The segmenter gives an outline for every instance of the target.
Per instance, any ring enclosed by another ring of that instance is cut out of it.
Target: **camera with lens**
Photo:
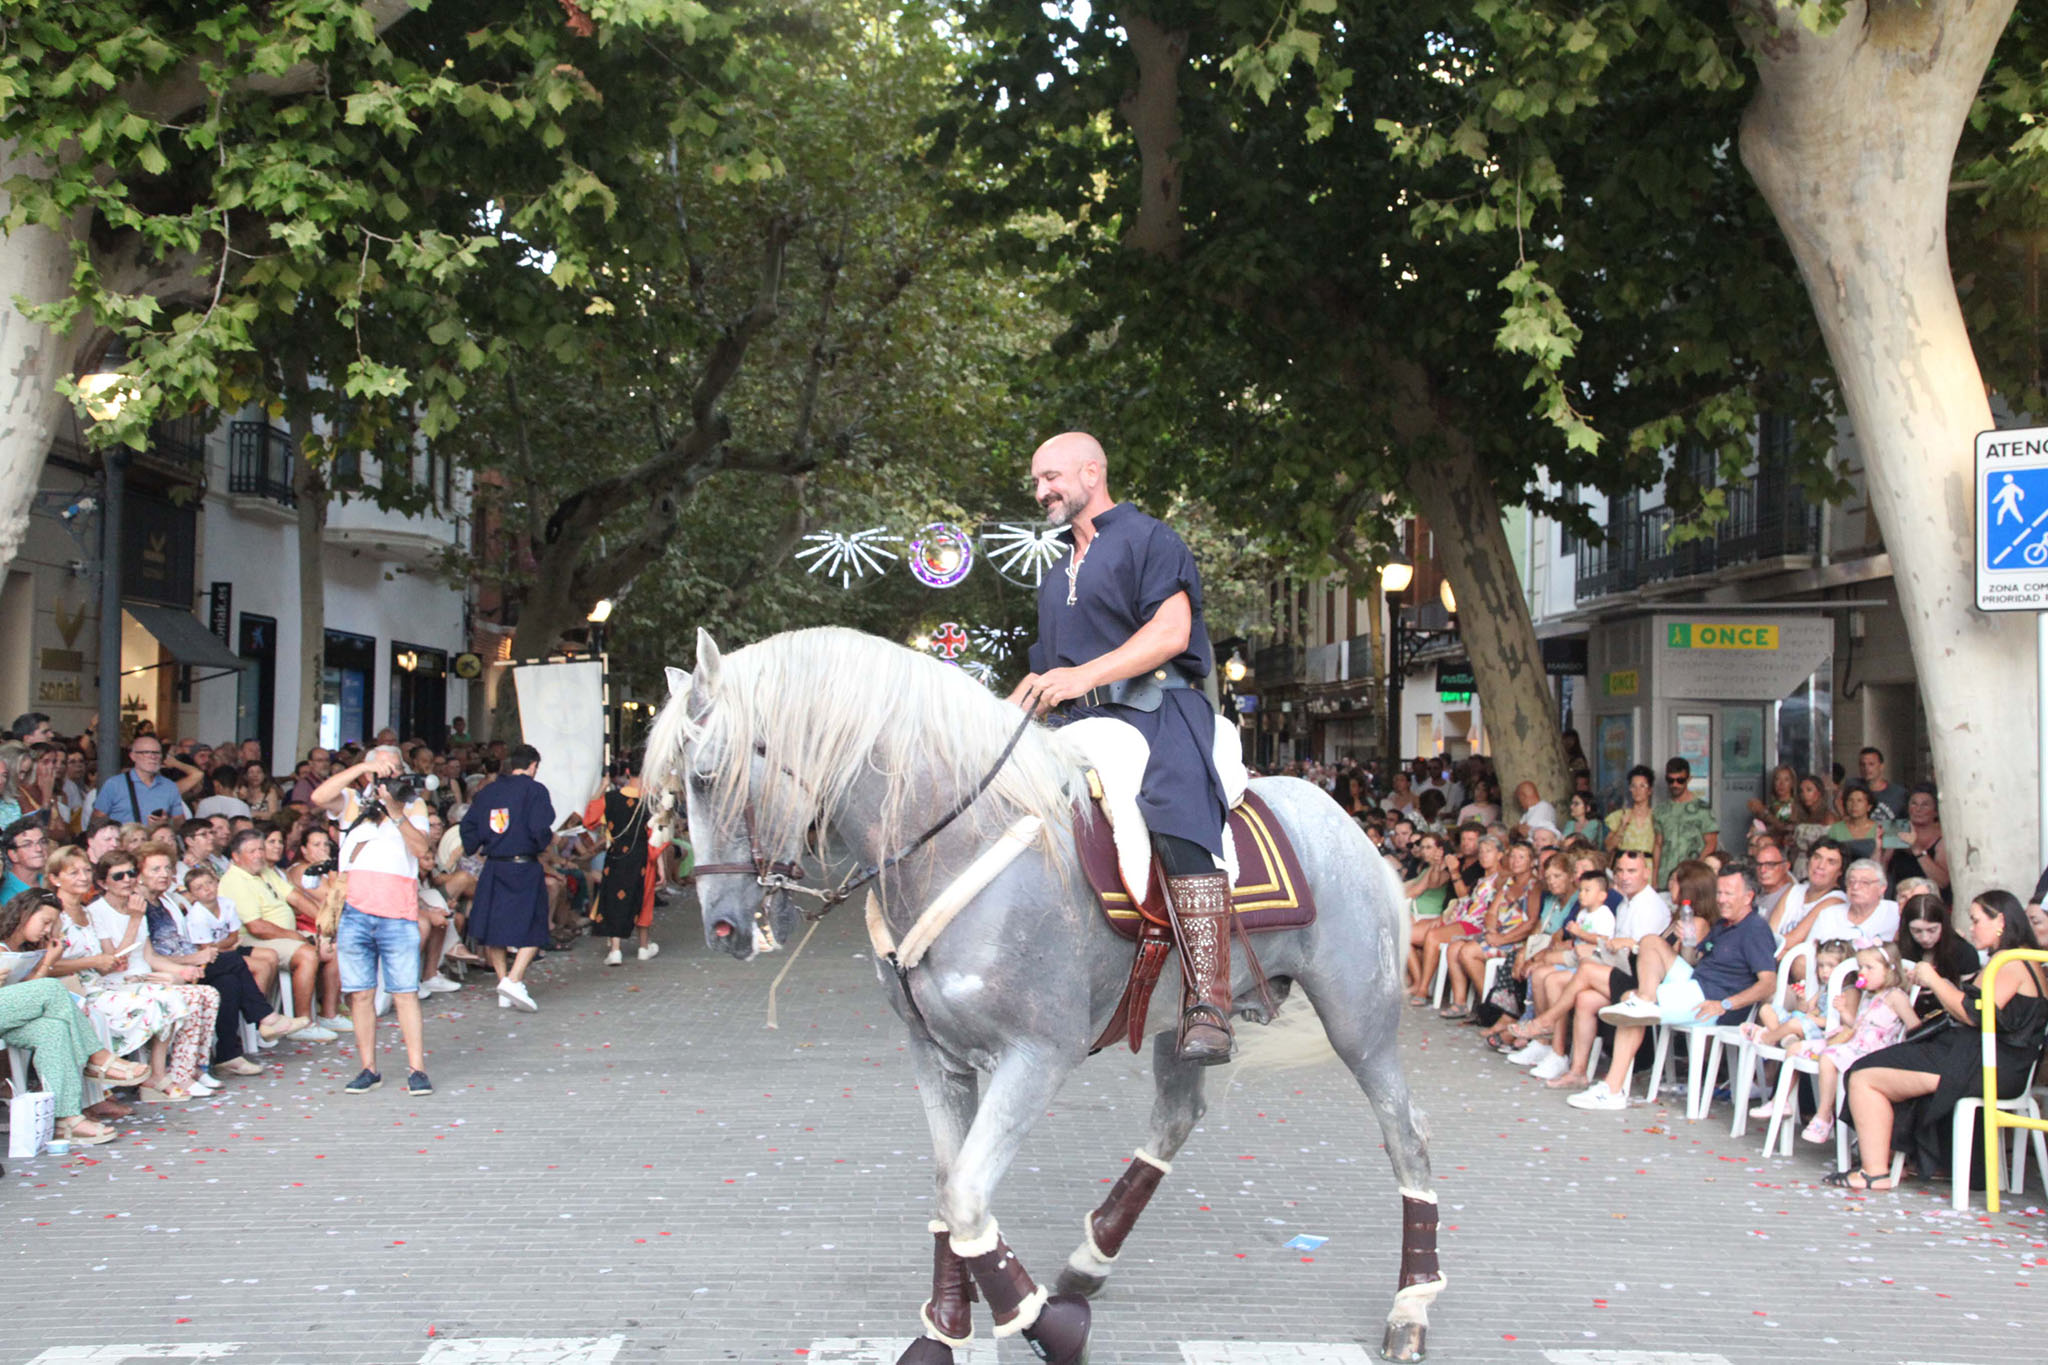
[[[338,870],[338,859],[331,859],[307,865],[305,871],[306,875],[317,878],[326,876]]]

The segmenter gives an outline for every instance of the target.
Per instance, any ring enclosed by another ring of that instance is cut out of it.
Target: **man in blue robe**
[[[503,774],[482,788],[460,824],[464,852],[483,855],[485,861],[477,882],[468,925],[469,935],[483,944],[497,974],[500,1006],[533,1012],[537,1007],[523,979],[538,950],[549,941],[549,904],[541,858],[552,840],[555,816],[548,790],[533,777],[541,758],[535,747],[521,743],[506,755]]]
[[[1069,431],[1042,444],[1031,460],[1034,495],[1070,549],[1060,562],[1048,569],[1038,588],[1038,638],[1030,653],[1031,671],[1010,697],[1018,706],[1054,713],[1054,724],[1086,716],[1108,716],[1138,728],[1150,745],[1139,800],[1162,870],[1186,987],[1178,1044],[1182,1059],[1208,1064],[1226,1062],[1232,1051],[1228,876],[1219,869],[1226,814],[1222,784],[1214,764],[1215,716],[1201,683],[1213,666],[1213,653],[1203,620],[1200,577],[1192,553],[1174,530],[1108,493],[1107,456],[1092,435]]]

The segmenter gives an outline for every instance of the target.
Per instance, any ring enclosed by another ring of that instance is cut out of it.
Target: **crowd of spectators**
[[[1717,1028],[1731,1058],[1743,1041],[1812,1065],[1784,1095],[1799,1111],[1779,1116],[1775,1078],[1758,1074],[1754,1117],[1789,1120],[1810,1143],[1833,1142],[1838,1111],[1853,1128],[1860,1159],[1827,1180],[1854,1188],[1889,1188],[1897,1152],[1911,1176],[1941,1178],[1950,1170],[1947,1146],[1956,1101],[1981,1091],[1977,976],[1989,954],[2011,947],[2048,947],[2048,872],[2027,904],[2001,890],[1956,907],[1935,788],[1894,780],[1881,750],[1862,749],[1854,777],[1775,768],[1745,807],[1741,847],[1723,847],[1723,821],[1700,794],[1686,760],[1631,770],[1604,810],[1574,736],[1566,738],[1572,782],[1563,816],[1526,781],[1501,808],[1502,785],[1485,759],[1420,759],[1384,771],[1378,763],[1292,764],[1287,771],[1321,785],[1358,820],[1399,876],[1414,924],[1405,981],[1410,1004],[1480,1030],[1482,1039],[1581,1110],[1624,1110],[1659,1028],[1677,1051],[1700,1045]],[[2031,967],[2003,972],[1996,981],[2000,1093],[2009,1099],[2026,1087],[2048,1037],[2048,976]]]
[[[185,1103],[266,1071],[264,1054],[284,1043],[325,1044],[350,1035],[334,938],[348,871],[338,865],[347,805],[313,801],[323,784],[389,745],[385,784],[402,790],[405,809],[423,815],[430,856],[418,860],[419,997],[461,989],[453,978],[483,960],[463,939],[480,865],[448,832],[506,762],[504,742],[472,743],[458,718],[444,748],[381,731],[369,746],[317,747],[274,776],[257,743],[166,742],[144,722],[102,777],[92,734],[65,741],[39,713],[19,716],[0,739],[0,1045],[27,1055],[40,1084],[54,1096],[59,1135],[80,1146],[110,1142],[136,1107]],[[573,822],[543,856],[554,949],[567,951],[589,927],[585,915],[603,862],[603,839]],[[104,1096],[88,1103],[87,1082],[101,1086]],[[642,932],[641,958],[658,952]]]

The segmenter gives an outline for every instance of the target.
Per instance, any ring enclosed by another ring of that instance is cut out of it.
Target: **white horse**
[[[1061,732],[1032,724],[1018,737],[1020,714],[954,667],[877,638],[841,628],[783,633],[725,658],[700,630],[695,676],[670,669],[671,698],[655,723],[644,770],[651,797],[681,787],[700,864],[697,885],[709,942],[744,960],[787,941],[800,916],[786,874],[829,838],[871,869],[918,845],[870,883],[891,939],[901,943],[927,906],[1022,816],[1043,821],[1038,839],[974,894],[911,970],[900,974],[878,957],[878,981],[904,1022],[934,1144],[938,1195],[932,1294],[920,1312],[924,1330],[898,1365],[948,1365],[971,1334],[974,1285],[990,1306],[997,1336],[1021,1333],[1044,1360],[1073,1365],[1085,1360],[1090,1306],[1146,1201],[1204,1111],[1201,1067],[1177,1061],[1171,1027],[1153,1039],[1157,1094],[1148,1138],[1102,1205],[1084,1220],[1084,1237],[1051,1296],[1037,1286],[1003,1241],[990,1202],[1026,1134],[1108,1023],[1124,990],[1134,948],[1111,929],[1079,869],[1070,835],[1074,804],[1087,796],[1081,758]],[[1436,1214],[1423,1117],[1414,1106],[1396,1051],[1409,923],[1397,882],[1357,825],[1316,786],[1276,777],[1252,784],[1290,835],[1320,912],[1312,926],[1260,935],[1257,950],[1276,995],[1298,983],[1374,1109],[1404,1202],[1402,1270],[1381,1349],[1388,1360],[1422,1360],[1430,1304],[1445,1282],[1436,1264]],[[963,805],[966,809],[927,843],[917,839]],[[1253,986],[1242,954],[1236,956],[1238,992]]]

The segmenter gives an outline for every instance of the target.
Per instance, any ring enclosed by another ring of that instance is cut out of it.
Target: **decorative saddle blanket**
[[[1258,795],[1248,791],[1229,815],[1226,832],[1235,854],[1232,883],[1234,922],[1242,932],[1250,933],[1306,926],[1314,921],[1316,912],[1310,889],[1284,828]],[[1098,803],[1077,809],[1074,828],[1076,848],[1084,873],[1110,924],[1126,939],[1138,940],[1146,923],[1164,927],[1167,923],[1162,878],[1154,867],[1143,901],[1133,899],[1121,871],[1114,834]]]

